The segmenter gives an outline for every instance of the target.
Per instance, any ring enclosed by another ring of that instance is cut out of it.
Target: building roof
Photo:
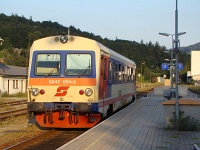
[[[24,67],[16,66],[8,65],[4,65],[3,63],[3,66],[1,62],[0,65],[0,76],[27,76],[26,73],[26,69],[28,68]]]

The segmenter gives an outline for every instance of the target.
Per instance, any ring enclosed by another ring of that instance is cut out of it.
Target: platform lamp
[[[171,53],[170,68],[170,87],[173,88],[173,70],[172,72],[173,60],[174,60],[173,57],[174,46],[175,40],[174,42],[174,37],[172,37],[176,34],[161,33],[158,33],[161,35],[166,36],[171,36],[172,38],[172,48]],[[177,34],[179,35],[178,36],[185,34],[187,32],[181,32]]]
[[[151,68],[155,67],[154,66],[153,64],[150,68],[150,85],[151,83]]]
[[[141,65],[141,89],[142,87],[142,65],[146,64],[144,63],[146,62],[142,62]]]

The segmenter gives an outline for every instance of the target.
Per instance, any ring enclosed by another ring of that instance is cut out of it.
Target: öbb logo
[[[67,89],[70,87],[61,86],[57,88],[57,93],[53,96],[65,96],[67,93]]]

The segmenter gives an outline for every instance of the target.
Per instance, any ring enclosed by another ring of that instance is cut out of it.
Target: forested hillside
[[[56,22],[46,21],[41,22],[33,21],[31,17],[28,19],[22,16],[18,16],[16,13],[10,16],[6,16],[5,14],[0,14],[0,36],[4,41],[3,45],[0,45],[0,58],[5,58],[5,64],[12,65],[21,66],[25,66],[27,65],[26,61],[27,55],[29,48],[34,40],[48,36],[56,35],[61,34],[65,31],[67,34],[67,27],[65,27]],[[131,59],[136,62],[137,66],[137,74],[141,72],[141,68],[146,80],[150,79],[150,69],[151,71],[151,76],[157,76],[165,74],[169,75],[169,71],[161,71],[161,64],[165,62],[165,59],[170,59],[170,54],[163,51],[166,51],[166,49],[164,46],[160,46],[159,43],[152,43],[150,40],[148,43],[131,41],[120,39],[111,39],[103,38],[99,35],[96,35],[93,33],[82,31],[80,29],[70,25],[70,35],[76,35],[81,36],[93,39],[103,44],[121,54]],[[184,62],[184,70],[180,73],[185,74],[190,68],[190,56],[185,53],[179,53],[179,62]],[[20,54],[15,50],[16,48],[22,50]],[[145,62],[145,64],[141,67],[141,62]]]

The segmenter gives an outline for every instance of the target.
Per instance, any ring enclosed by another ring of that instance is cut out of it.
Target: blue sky
[[[168,48],[172,48],[172,36],[167,37],[159,35],[158,32],[163,32],[171,34],[175,34],[175,10],[176,0],[97,0],[33,0],[0,0],[0,13],[3,13],[9,16],[13,13],[28,18],[32,17],[33,21],[48,21],[57,22],[67,27],[71,25],[83,31],[85,31],[99,35],[103,38],[115,39],[115,38],[140,42],[142,39],[146,44],[150,41],[154,44],[157,40],[161,46],[165,46]],[[179,37],[182,46],[188,46],[200,42],[200,0],[178,0],[178,32],[187,32],[186,34]]]

